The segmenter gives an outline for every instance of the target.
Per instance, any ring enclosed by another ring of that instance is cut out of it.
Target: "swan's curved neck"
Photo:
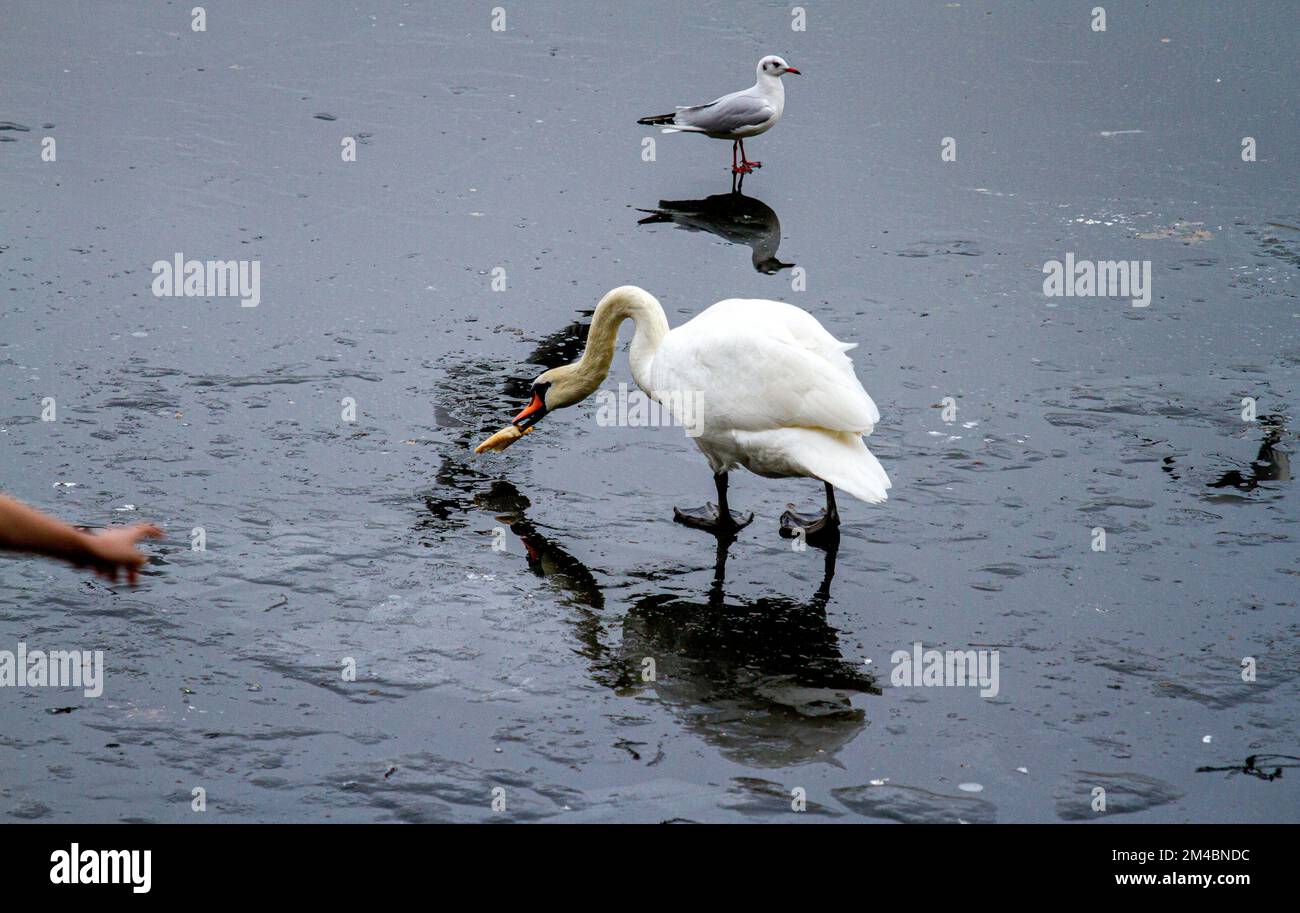
[[[583,355],[574,367],[585,383],[595,390],[608,374],[616,347],[618,331],[624,320],[631,318],[636,327],[629,354],[630,365],[634,380],[643,391],[650,393],[651,367],[655,354],[669,330],[668,321],[661,305],[652,295],[635,286],[623,286],[610,291],[599,302],[594,313]]]

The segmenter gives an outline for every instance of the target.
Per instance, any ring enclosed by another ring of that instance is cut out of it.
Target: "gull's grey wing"
[[[769,120],[776,112],[774,107],[762,97],[744,92],[724,96],[709,104],[681,109],[676,113],[675,124],[710,133],[729,133],[759,125]]]

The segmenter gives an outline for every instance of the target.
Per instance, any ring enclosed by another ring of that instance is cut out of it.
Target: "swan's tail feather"
[[[880,503],[887,500],[887,491],[892,484],[884,468],[867,447],[860,436],[849,433],[837,435],[840,446],[819,448],[816,459],[810,461],[818,464],[810,467],[817,477],[860,500],[869,503]]]
[[[867,503],[885,502],[891,482],[883,466],[867,447],[861,433],[808,428],[783,428],[754,432],[730,431],[731,445],[747,456],[740,462],[758,475],[777,478],[800,477],[819,479],[852,496]],[[708,456],[710,451],[701,438],[696,440]],[[721,468],[715,462],[715,472]]]

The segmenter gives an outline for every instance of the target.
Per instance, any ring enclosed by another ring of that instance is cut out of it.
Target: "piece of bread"
[[[523,430],[512,424],[506,426],[486,439],[475,448],[475,453],[480,454],[490,451],[503,451],[524,435],[531,432],[533,428]]]

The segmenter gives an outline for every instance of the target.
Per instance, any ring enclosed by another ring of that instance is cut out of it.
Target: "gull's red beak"
[[[796,75],[802,75],[800,70],[796,69],[797,68],[787,66],[785,72],[788,73],[792,73]]]
[[[512,424],[523,428],[530,427],[545,414],[546,408],[541,396],[538,392],[534,391],[532,398],[523,410],[512,420]],[[526,422],[525,426],[520,424]]]

